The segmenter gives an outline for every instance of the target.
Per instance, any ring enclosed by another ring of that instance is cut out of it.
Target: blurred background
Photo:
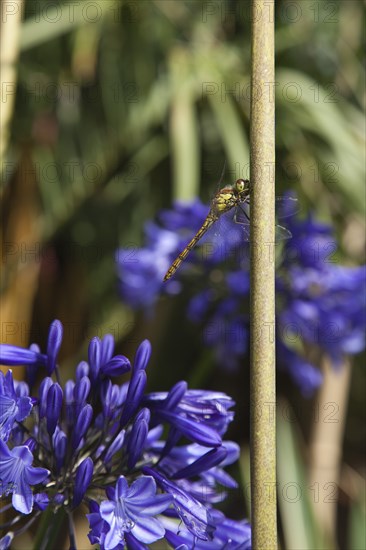
[[[133,309],[119,293],[115,254],[119,246],[130,250],[132,255],[144,244],[144,225],[177,200],[189,201],[199,197],[208,205],[225,165],[224,184],[249,175],[250,47],[251,6],[249,1],[87,0],[72,3],[43,0],[2,3],[3,38],[7,31],[9,52],[15,69],[2,78],[2,215],[1,342],[25,346],[37,341],[44,350],[50,321],[61,319],[65,332],[60,359],[66,380],[81,357],[85,358],[90,337],[113,333],[118,351],[132,358],[140,340],[150,338],[154,350],[149,373],[150,390],[166,390],[183,377],[194,386],[224,390],[238,402],[236,419],[228,435],[243,446],[243,459],[235,474],[242,488],[224,505],[229,516],[249,515],[248,485],[249,403],[249,363],[246,357],[240,370],[219,369],[203,341],[201,329],[186,319],[187,289],[183,287],[177,296],[163,295],[148,312]],[[337,264],[354,267],[365,263],[365,76],[361,61],[365,45],[364,21],[365,5],[361,0],[276,0],[276,185],[279,196],[288,190],[296,191],[303,214],[312,211],[317,220],[332,225],[338,242]],[[350,380],[341,419],[339,491],[335,504],[339,520],[327,531],[327,544],[320,542],[313,504],[326,501],[330,491],[306,480],[318,396],[304,397],[286,376],[279,374],[278,389],[283,409],[292,413],[279,416],[279,467],[284,464],[293,483],[302,488],[300,499],[291,495],[279,509],[282,548],[364,548],[364,462],[365,415],[363,355],[352,356]]]

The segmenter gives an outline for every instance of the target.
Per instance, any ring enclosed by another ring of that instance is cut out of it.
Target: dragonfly
[[[234,185],[226,185],[216,193],[212,200],[209,212],[202,225],[191,240],[173,262],[167,271],[164,277],[164,281],[168,281],[175,273],[182,263],[187,257],[189,253],[197,244],[212,226],[218,221],[220,217],[236,208],[236,212],[234,218],[235,222],[243,225],[243,240],[250,240],[249,225],[249,205],[251,190],[250,180],[245,179],[237,179]],[[297,202],[296,198],[290,197],[286,198],[282,197],[276,197],[276,201],[282,203],[287,211],[286,215],[290,215],[295,211],[294,206]],[[291,238],[291,233],[285,228],[276,224],[276,237],[278,240]]]

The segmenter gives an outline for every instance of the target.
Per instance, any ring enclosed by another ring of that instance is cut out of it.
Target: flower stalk
[[[252,7],[251,110],[251,180],[252,184],[251,203],[251,249],[250,256],[251,322],[250,341],[251,363],[251,499],[252,549],[277,548],[276,505],[276,489],[275,394],[275,275],[274,252],[275,230],[275,189],[274,182],[275,138],[274,85],[274,0],[253,0]]]

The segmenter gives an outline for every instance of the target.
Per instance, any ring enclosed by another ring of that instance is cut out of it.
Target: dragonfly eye
[[[240,193],[242,192],[249,187],[249,180],[239,179],[238,179],[235,184],[236,190]]]

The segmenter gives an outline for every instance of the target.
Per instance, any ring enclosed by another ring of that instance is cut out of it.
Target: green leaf
[[[60,36],[82,25],[100,24],[106,16],[112,16],[113,7],[115,4],[114,0],[104,0],[101,2],[93,2],[88,7],[88,3],[78,2],[73,2],[62,4],[54,4],[47,6],[40,3],[36,3],[36,13],[25,21],[22,26],[20,41],[20,50],[27,50]]]
[[[282,112],[281,116],[285,118],[289,130],[301,129],[308,134],[308,140],[310,147],[314,141],[313,147],[320,166],[333,167],[332,173],[333,177],[329,177],[327,182],[327,174],[324,174],[324,182],[328,187],[330,192],[338,191],[351,207],[360,213],[364,214],[366,205],[364,200],[359,199],[364,196],[364,183],[366,175],[364,157],[365,142],[359,131],[354,127],[355,108],[351,110],[347,101],[339,95],[336,88],[332,87],[326,90],[317,82],[304,74],[294,70],[282,69],[276,72],[276,97]],[[359,116],[365,122],[364,114],[359,110]],[[353,117],[346,115],[352,111]],[[323,145],[318,145],[320,139]],[[318,137],[315,141],[313,136]]]
[[[220,93],[208,95],[222,139],[223,143],[231,168],[235,174],[235,178],[246,176],[243,172],[244,167],[249,166],[249,147],[247,138],[239,114],[239,112],[231,96],[226,94],[222,99]]]
[[[350,512],[349,544],[348,545],[349,550],[362,550],[365,548],[366,534],[366,525],[365,521],[366,513],[366,506],[365,504],[366,500],[365,496],[364,486],[361,484],[357,500],[352,504]]]
[[[173,166],[173,194],[175,199],[190,201],[198,195],[200,170],[200,150],[199,131],[195,106],[196,93],[190,57],[185,48],[175,47],[171,52],[169,60],[170,76],[169,80],[172,91],[172,95],[170,119],[170,134],[172,146]]]

